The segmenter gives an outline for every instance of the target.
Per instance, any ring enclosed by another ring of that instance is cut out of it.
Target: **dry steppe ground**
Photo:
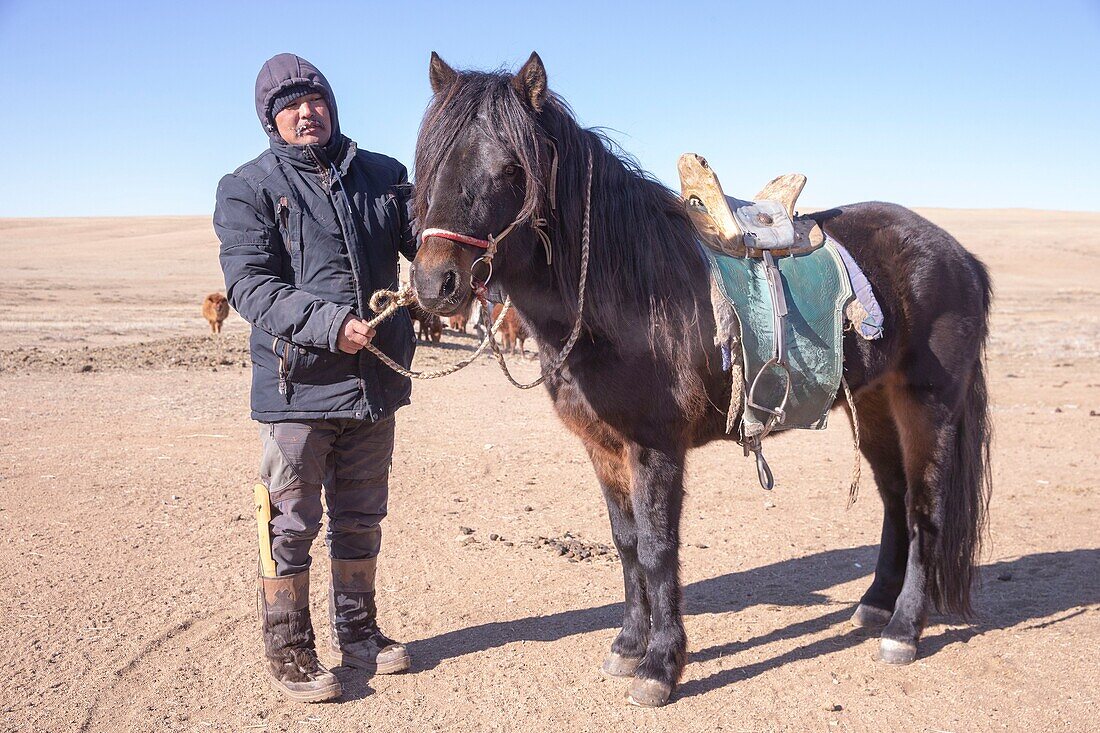
[[[247,413],[246,324],[232,315],[221,339],[211,337],[198,312],[203,295],[222,287],[208,218],[0,220],[0,533],[0,729],[7,731],[953,731],[1096,731],[1100,673],[1100,537],[1097,458],[1100,436],[1100,213],[932,210],[924,212],[985,260],[995,276],[996,300],[989,359],[995,424],[994,494],[975,619],[933,617],[916,664],[900,669],[875,662],[876,641],[846,624],[873,568],[882,510],[867,470],[857,504],[844,505],[852,449],[843,412],[826,432],[783,435],[768,446],[778,485],[770,495],[757,488],[752,465],[727,444],[693,453],[683,527],[684,602],[691,654],[682,686],[664,710],[639,710],[623,704],[625,685],[596,673],[621,614],[621,576],[599,492],[580,445],[554,418],[546,394],[512,389],[488,359],[446,380],[417,384],[412,407],[402,410],[379,579],[382,623],[389,634],[410,642],[413,673],[367,679],[341,668],[346,695],[337,704],[290,704],[268,688],[260,668],[261,644],[254,613],[255,541],[250,489],[256,477],[257,439]],[[419,349],[419,366],[446,364],[467,354],[474,340],[447,332],[443,344]],[[313,594],[314,618],[322,618],[328,562],[318,543]]]

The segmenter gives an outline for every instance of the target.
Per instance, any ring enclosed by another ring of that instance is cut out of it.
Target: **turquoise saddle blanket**
[[[842,378],[844,309],[853,296],[850,280],[835,242],[828,238],[824,245],[808,253],[776,258],[788,311],[784,324],[785,348],[784,360],[789,371],[789,390],[781,418],[768,425],[773,416],[768,410],[753,407],[751,403],[773,409],[782,405],[787,388],[788,376],[782,368],[772,365],[765,368],[774,354],[776,338],[772,299],[763,259],[730,256],[702,247],[710,261],[712,277],[719,293],[733,309],[740,328],[741,355],[734,347],[733,358],[743,359],[744,407],[741,419],[741,438],[751,438],[773,430],[796,429],[820,429],[826,426],[828,413],[836,398]]]

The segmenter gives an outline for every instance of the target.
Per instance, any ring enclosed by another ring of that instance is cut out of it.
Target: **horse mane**
[[[586,291],[585,326],[614,340],[627,320],[648,322],[652,336],[664,341],[697,327],[698,313],[692,293],[698,288],[705,265],[696,230],[679,196],[649,175],[600,130],[581,128],[567,102],[551,91],[537,113],[514,91],[511,74],[500,72],[462,72],[444,93],[436,95],[426,113],[417,141],[415,211],[423,222],[438,172],[458,135],[470,125],[478,125],[516,156],[527,182],[524,202],[516,220],[545,217],[550,223],[553,280],[571,320],[576,314],[587,166],[592,161],[590,258]],[[556,211],[551,212],[549,182],[554,149],[558,156]]]

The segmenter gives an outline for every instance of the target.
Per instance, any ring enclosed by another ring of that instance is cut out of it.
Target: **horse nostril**
[[[445,299],[454,294],[457,288],[457,273],[455,270],[451,270],[446,273],[440,288],[440,298]]]

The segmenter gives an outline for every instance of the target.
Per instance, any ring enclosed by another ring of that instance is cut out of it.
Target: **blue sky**
[[[582,124],[610,127],[625,149],[665,183],[676,184],[675,160],[685,150],[703,153],[720,173],[728,192],[748,197],[775,174],[798,170],[810,176],[803,202],[823,206],[877,198],[911,206],[1006,207],[1100,211],[1100,1],[1003,2],[696,2],[690,3],[488,2],[71,2],[0,0],[0,56],[6,75],[8,142],[0,185],[0,216],[210,214],[217,178],[261,152],[267,142],[253,111],[252,88],[262,61],[277,52],[293,51],[319,65],[336,89],[343,130],[364,147],[393,155],[411,167],[416,131],[429,95],[426,64],[433,49],[458,68],[515,68],[535,49],[547,64],[551,87],[571,102]]]

